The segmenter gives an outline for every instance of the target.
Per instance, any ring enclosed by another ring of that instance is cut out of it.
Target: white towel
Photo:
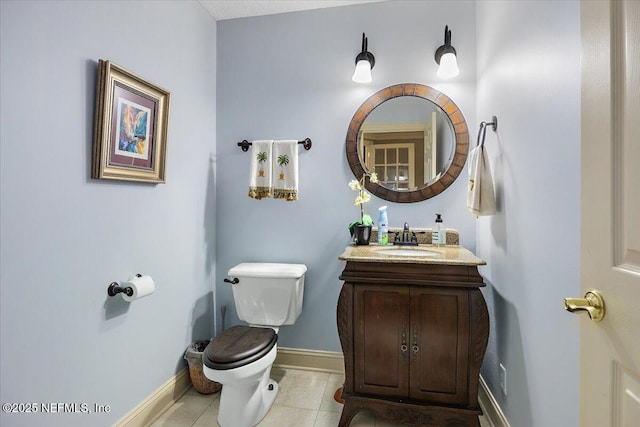
[[[252,147],[250,167],[250,183],[248,196],[259,200],[263,198],[271,197],[272,191],[272,150],[273,140],[259,140],[252,142]]]
[[[469,155],[470,159],[469,177],[467,201],[467,209],[477,216],[481,216],[492,215],[496,213],[496,207],[493,182],[486,151],[482,145],[478,145]]]
[[[287,140],[285,141],[275,141],[273,144],[273,197],[276,199],[284,199],[288,201],[293,201],[298,200],[298,140]]]

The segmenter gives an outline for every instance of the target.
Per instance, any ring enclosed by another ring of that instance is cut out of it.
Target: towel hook
[[[487,126],[491,126],[493,131],[496,132],[498,127],[498,121],[496,116],[492,116],[492,120],[489,122],[482,121],[480,124],[479,132],[478,133],[477,142],[476,146],[481,145],[479,146],[484,147],[485,138],[486,134],[486,130]]]

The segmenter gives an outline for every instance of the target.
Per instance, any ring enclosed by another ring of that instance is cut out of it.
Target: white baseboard
[[[480,375],[480,385],[478,394],[478,398],[480,406],[483,411],[485,418],[490,422],[492,427],[510,427],[509,423],[483,378]]]
[[[274,366],[284,368],[316,371],[343,374],[344,370],[344,360],[342,352],[336,352],[313,350],[309,350],[289,348],[282,348],[279,346]]]
[[[179,372],[115,424],[115,427],[145,427],[149,425],[189,390],[191,383],[188,367]]]

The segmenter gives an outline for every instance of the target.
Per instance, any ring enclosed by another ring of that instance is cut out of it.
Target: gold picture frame
[[[166,159],[170,93],[123,68],[107,60],[98,60],[98,71],[92,164],[92,178],[97,179],[132,181],[158,184],[166,181]]]

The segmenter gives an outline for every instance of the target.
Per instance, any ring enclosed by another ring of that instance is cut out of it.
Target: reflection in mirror
[[[376,172],[380,182],[375,184],[367,180],[365,185],[368,190],[377,196],[386,200],[407,203],[428,199],[444,191],[460,174],[468,154],[469,135],[465,119],[456,104],[444,94],[428,86],[417,84],[399,84],[382,89],[367,99],[354,114],[347,133],[346,146],[347,159],[356,178],[361,179],[364,173]]]
[[[358,137],[358,151],[361,163],[365,165],[367,172],[376,172],[381,185],[393,190],[402,191],[412,191],[429,184],[438,179],[443,172],[447,170],[453,158],[454,130],[448,117],[440,107],[428,100],[416,97],[399,97],[388,100],[374,109],[362,124]]]

